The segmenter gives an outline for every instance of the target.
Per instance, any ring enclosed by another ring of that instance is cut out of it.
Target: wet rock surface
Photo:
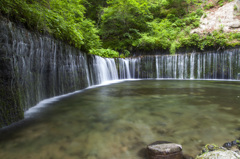
[[[222,147],[219,147],[213,144],[208,144],[203,148],[202,152],[198,157],[197,155],[196,159],[239,159],[240,157],[240,152],[238,148],[238,144],[239,140],[235,140],[235,141],[224,143]]]
[[[225,150],[219,150],[215,151],[212,151],[201,155],[196,158],[197,159],[239,159],[240,157],[240,155],[233,151],[229,150],[223,151]]]
[[[182,152],[182,146],[178,144],[172,143],[161,141],[157,141],[147,146],[148,156],[149,159],[182,159],[184,158]]]

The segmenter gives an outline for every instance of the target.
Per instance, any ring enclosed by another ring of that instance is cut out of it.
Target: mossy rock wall
[[[42,100],[48,98],[64,94],[87,87],[91,83],[89,83],[87,59],[87,55],[81,52],[80,50],[65,44],[50,37],[31,32],[25,29],[5,20],[0,20],[0,96],[0,127],[6,126],[12,123],[20,120],[24,118],[24,111],[35,105]]]
[[[5,52],[3,44],[1,42],[0,47],[0,89],[0,127],[8,125],[12,123],[20,120],[23,119],[23,109],[21,108],[21,104],[20,91],[17,83],[13,77],[13,73],[14,73],[11,67],[11,60],[9,60],[9,58],[1,56],[5,54]]]

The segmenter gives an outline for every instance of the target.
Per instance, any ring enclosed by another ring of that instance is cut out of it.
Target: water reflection
[[[61,159],[124,159],[138,159],[145,158],[143,149],[148,144],[154,141],[160,140],[176,142],[183,145],[184,152],[193,156],[199,153],[202,146],[208,143],[222,144],[227,141],[231,141],[239,136],[240,122],[238,116],[240,112],[240,83],[232,81],[205,81],[155,80],[144,80],[140,81],[130,81],[107,86],[90,89],[49,104],[39,112],[15,125],[0,131],[0,158],[15,159],[15,158],[22,159],[30,158],[39,159]]]

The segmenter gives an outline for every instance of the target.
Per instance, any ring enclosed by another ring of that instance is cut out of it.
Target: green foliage
[[[240,148],[240,140],[236,140],[237,146],[239,150]]]
[[[187,36],[186,36],[179,38],[179,42],[181,45],[181,47],[193,47],[197,48],[201,50],[203,50],[210,47],[215,48],[220,48],[225,46],[229,44],[229,37],[225,34],[218,31],[213,31],[213,33],[211,34],[200,35],[195,33],[194,34],[190,34]]]
[[[238,9],[237,5],[235,3],[234,7],[234,11],[237,11]]]
[[[109,7],[105,8],[104,10],[104,14],[102,15],[101,32],[100,32],[102,39],[104,43],[104,47],[109,48],[111,48],[117,50],[124,50],[126,49],[131,50],[132,44],[133,42],[139,38],[140,38],[140,32],[147,31],[149,26],[145,23],[149,20],[153,18],[152,17],[149,11],[149,7],[146,2],[147,1],[141,0],[109,0],[108,3]]]
[[[209,9],[213,8],[214,6],[215,5],[211,2],[207,4],[204,6],[204,9],[208,10]]]
[[[171,54],[175,54],[176,50],[176,41],[175,41],[171,44],[170,48],[170,52]]]
[[[116,51],[109,49],[91,49],[90,52],[90,54],[97,55],[103,57],[110,58],[108,57],[115,58],[119,57],[119,53]]]
[[[100,0],[12,0],[1,0],[0,10],[0,14],[14,21],[24,24],[28,29],[37,31],[43,34],[49,34],[61,40],[86,52],[105,57],[119,57],[118,50],[121,54],[120,57],[126,57],[130,55],[130,51],[135,50],[149,50],[162,49],[169,50],[170,53],[175,53],[177,49],[185,47],[190,48],[197,48],[201,50],[211,47],[220,48],[226,46],[234,46],[240,44],[240,33],[224,33],[223,28],[215,32],[202,34],[190,33],[193,28],[199,27],[200,23],[200,17],[205,14],[202,8],[209,9],[217,5],[222,5],[230,0],[219,0],[217,4],[208,1],[190,0]]]
[[[127,50],[124,50],[123,52],[125,57],[128,57],[130,54],[131,53]]]
[[[148,23],[149,27],[151,30],[150,32],[141,34],[142,36],[139,40],[137,46],[142,49],[149,50],[158,48],[167,49],[169,48],[170,53],[175,53],[176,49],[177,49],[183,45],[178,41],[185,41],[185,43],[187,43],[186,39],[184,39],[185,36],[189,34],[191,29],[196,27],[199,25],[199,21],[201,14],[202,16],[202,11],[200,10],[195,11],[197,12],[193,12],[181,18],[176,17],[176,15],[170,14],[169,13],[165,19],[156,19],[151,22]]]
[[[234,0],[219,0],[218,3],[219,6],[223,6],[225,2],[232,2]]]
[[[70,44],[87,52],[92,48],[99,48],[100,46],[100,40],[97,34],[97,32],[98,32],[94,26],[93,22],[89,20],[84,18],[85,7],[81,4],[81,0],[71,0],[69,3],[69,0],[54,0],[50,1],[50,6],[51,10],[48,10],[50,14],[46,14],[50,16],[47,19],[49,28],[51,29],[54,36],[67,42]]]
[[[18,21],[24,24],[28,29],[32,30],[36,30],[42,33],[49,33],[56,38],[66,42],[71,45],[81,49],[87,52],[89,51],[89,49],[99,48],[101,45],[100,39],[98,35],[98,31],[95,27],[94,23],[84,17],[85,7],[81,3],[83,2],[80,0],[40,0],[36,1],[32,0],[2,0],[4,5],[1,5],[1,13],[6,16],[15,21]]]
[[[101,16],[103,12],[103,8],[106,7],[107,7],[107,0],[83,0],[83,4],[85,7],[86,8],[85,13],[85,17],[90,19],[94,21],[99,25],[101,18]]]
[[[199,26],[200,24],[199,20],[203,13],[202,9],[198,9],[195,11],[187,14],[187,7],[191,5],[198,5],[196,0],[188,0],[187,3],[183,0],[151,0],[147,2],[142,0],[109,0],[108,3],[109,7],[105,8],[104,13],[102,16],[101,30],[100,31],[103,42],[103,46],[106,48],[110,48],[119,51],[137,49],[147,50],[160,49],[170,49],[170,53],[175,53],[176,49],[177,49],[183,45],[178,42],[178,37],[181,32],[182,37],[189,33],[191,29]],[[188,32],[184,31],[187,27]]]

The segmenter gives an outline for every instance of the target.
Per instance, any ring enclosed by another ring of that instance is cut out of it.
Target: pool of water
[[[0,158],[3,159],[72,159],[145,159],[143,149],[149,144],[155,141],[168,141],[178,143],[183,145],[183,153],[196,156],[204,145],[208,143],[222,144],[240,137],[240,83],[236,81],[220,81],[176,80],[140,80],[138,81],[129,81],[85,90],[67,97],[62,98],[58,101],[46,104],[46,107],[40,109],[29,117],[22,121],[9,127],[0,129]]]

